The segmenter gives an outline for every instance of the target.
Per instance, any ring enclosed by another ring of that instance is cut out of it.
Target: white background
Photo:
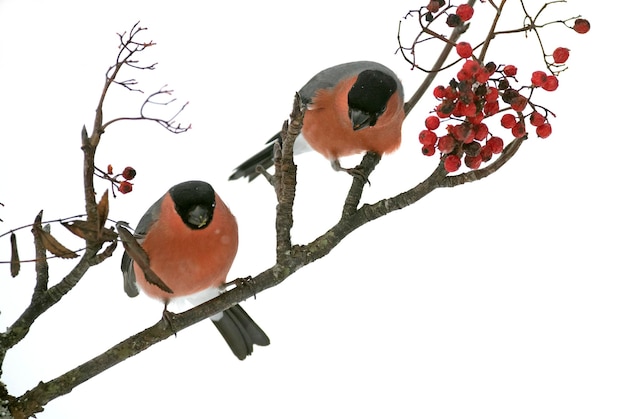
[[[562,19],[581,13],[591,20],[592,31],[584,36],[564,30],[546,32],[545,49],[566,46],[573,51],[556,93],[539,92],[534,99],[554,111],[553,135],[547,139],[530,138],[511,162],[490,178],[450,190],[438,190],[415,205],[363,227],[344,240],[329,256],[299,271],[284,283],[243,304],[271,338],[272,344],[241,363],[232,355],[210,322],[201,323],[107,371],[46,406],[39,418],[177,417],[286,418],[352,417],[615,418],[626,416],[626,372],[624,236],[620,67],[615,65],[622,36],[614,17],[624,15],[624,5],[593,10],[587,1],[577,0],[553,8]],[[159,62],[155,72],[129,72],[121,77],[137,78],[147,93],[167,83],[181,102],[191,102],[179,121],[194,124],[190,133],[175,136],[149,122],[115,124],[106,133],[96,158],[99,167],[133,165],[138,172],[133,193],[112,200],[110,218],[136,223],[148,206],[176,182],[192,179],[209,180],[238,217],[241,246],[230,277],[252,276],[273,265],[275,197],[266,182],[227,182],[231,169],[257,151],[288,115],[294,92],[319,70],[338,63],[362,59],[380,61],[397,71],[410,95],[424,78],[395,54],[398,20],[424,1],[375,3],[370,1],[266,2],[222,2],[216,3],[109,0],[104,2],[0,0],[0,203],[0,232],[31,222],[41,208],[46,220],[83,213],[80,131],[84,123],[90,131],[106,68],[114,62],[118,43],[115,33],[129,29],[137,20],[150,29],[145,36],[159,44],[141,57],[144,63]],[[7,355],[2,380],[18,396],[42,381],[50,380],[159,320],[162,305],[144,296],[129,300],[122,290],[118,251],[110,261],[92,269],[76,288],[34,324],[29,335]],[[314,153],[298,157],[299,179],[293,236],[296,243],[306,243],[326,231],[337,220],[350,179]],[[402,149],[382,160],[364,197],[369,202],[398,193],[425,178],[438,160],[421,156],[417,136],[435,102],[428,94],[405,122]],[[24,264],[18,278],[10,278],[8,265],[0,265],[0,327],[8,327],[28,303],[34,283],[33,264]],[[518,65],[520,81],[542,66],[535,39],[519,35],[496,44],[487,59]],[[105,118],[135,115],[142,97],[115,87],[105,109]],[[468,41],[486,27],[488,5],[479,4]],[[51,284],[59,281],[74,263],[55,260],[50,262]],[[27,228],[18,234],[21,256],[32,257],[32,239]],[[81,242],[55,223],[51,229],[65,245],[79,247]],[[0,260],[9,260],[8,235],[0,240]],[[419,61],[428,67],[435,57],[425,52]],[[522,24],[518,18],[503,23],[507,29]],[[104,181],[96,181],[99,194],[108,186]],[[529,9],[536,10],[540,2],[527,1]],[[407,42],[414,33],[406,21]]]

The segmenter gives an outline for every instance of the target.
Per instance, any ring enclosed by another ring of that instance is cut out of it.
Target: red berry
[[[462,58],[468,58],[472,56],[473,50],[470,44],[466,42],[460,42],[456,44],[456,51],[458,55]]]
[[[479,168],[481,163],[482,163],[482,158],[479,154],[475,156],[471,156],[467,155],[464,158],[464,162],[467,167],[474,170]]]
[[[501,153],[504,147],[504,143],[501,137],[494,136],[487,140],[486,144],[491,150],[494,154],[498,154]]]
[[[123,170],[122,175],[126,180],[132,180],[136,175],[136,170],[133,168],[129,166],[130,167],[127,167]]]
[[[569,49],[563,47],[559,47],[554,50],[553,55],[554,62],[557,64],[561,64],[566,62],[569,57]]]
[[[456,13],[463,22],[470,20],[473,15],[474,11],[474,9],[468,4],[463,4],[459,6],[458,6],[456,10]]]
[[[454,110],[455,106],[455,102],[449,101],[444,100],[443,102],[438,105],[436,109],[436,113],[439,118],[445,118],[450,116]]]
[[[476,82],[480,83],[484,83],[488,81],[492,73],[490,70],[485,67],[481,66],[475,75]]]
[[[462,69],[457,73],[457,77],[458,81],[462,81],[471,80],[473,77],[472,73]]]
[[[469,124],[458,124],[460,125],[453,126],[451,130],[451,134],[455,137],[456,140],[463,143],[469,143],[473,141],[473,131]]]
[[[472,75],[476,74],[479,70],[481,66],[479,62],[474,60],[469,59],[463,64],[462,69]]]
[[[433,93],[436,98],[441,99],[445,97],[446,91],[445,87],[441,85],[437,86],[436,86],[433,92]]]
[[[485,115],[486,116],[491,116],[496,114],[499,110],[499,102],[495,101],[493,102],[488,102],[484,104],[483,111]]]
[[[424,145],[427,146],[434,146],[437,140],[437,136],[433,131],[427,130],[422,130],[419,134],[419,142]]]
[[[532,73],[531,82],[534,86],[541,87],[546,82],[547,76],[545,72],[541,71],[536,71]]]
[[[444,167],[446,171],[450,173],[453,172],[457,171],[461,166],[461,160],[458,156],[454,155],[449,155],[445,157],[444,162]]]
[[[119,192],[123,193],[121,194],[126,194],[132,191],[132,185],[130,182],[126,181],[122,181],[119,185],[118,188]]]
[[[552,131],[551,125],[548,123],[546,123],[536,128],[536,133],[538,137],[542,138],[546,138],[551,135]]]
[[[515,125],[511,130],[512,133],[515,138],[520,138],[526,135],[525,125],[523,121],[523,120],[519,122],[515,124]]]
[[[486,145],[482,147],[481,146],[480,155],[482,162],[486,162],[490,161],[493,155],[493,152],[491,148],[487,145]]]
[[[440,120],[438,117],[434,116],[428,116],[425,121],[425,125],[428,130],[433,130],[437,129],[440,125]]]
[[[475,125],[480,124],[483,120],[485,116],[482,112],[477,112],[477,114],[471,117],[467,117],[467,121],[471,124]]]
[[[475,116],[477,112],[477,108],[474,102],[471,102],[467,104],[465,104],[459,101],[457,105],[457,109],[458,109],[460,115],[458,116],[466,116],[470,117]]]
[[[584,34],[588,32],[590,29],[590,23],[588,20],[579,18],[575,20],[574,26],[573,28],[576,32],[580,34]]]
[[[514,77],[517,73],[517,67],[513,65],[506,65],[503,69],[503,73],[508,77]]]
[[[424,145],[422,148],[422,152],[424,156],[430,156],[434,155],[435,151],[435,149],[434,145]]]
[[[528,99],[522,95],[518,95],[512,100],[510,104],[512,109],[518,112],[520,112],[524,110],[527,105],[528,101]]]
[[[513,128],[517,121],[515,116],[511,114],[506,114],[502,116],[501,120],[501,124],[503,127],[508,129]]]
[[[450,86],[447,86],[445,90],[445,98],[451,100],[455,100],[459,97],[459,93],[454,89]]]
[[[545,122],[545,117],[537,112],[535,111],[531,113],[529,120],[530,120],[530,124],[536,127],[537,127],[544,124]]]
[[[108,164],[107,169],[107,173],[108,175],[112,175],[113,173],[113,168],[111,164]]]
[[[489,87],[486,92],[484,96],[486,102],[494,102],[498,100],[499,94],[498,96],[498,91],[497,89],[493,87]]]
[[[546,81],[545,82],[541,87],[547,91],[553,91],[557,89],[558,87],[558,80],[556,76],[552,75],[546,77]]]
[[[456,140],[450,135],[446,135],[442,137],[440,137],[438,142],[437,147],[440,151],[442,153],[446,154],[452,152],[456,144]]]
[[[486,124],[482,123],[481,123],[474,126],[474,138],[477,140],[482,140],[486,138],[488,133],[488,128]]]

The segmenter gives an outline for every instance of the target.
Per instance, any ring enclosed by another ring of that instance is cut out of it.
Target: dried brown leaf
[[[98,239],[98,238],[103,241],[115,241],[117,238],[117,234],[111,229],[104,229],[100,230],[99,235],[94,225],[83,220],[75,220],[68,222],[62,222],[61,224],[74,234],[79,237],[86,240],[94,241]]]
[[[11,256],[10,265],[11,277],[15,277],[19,274],[20,268],[20,261],[19,257],[18,252],[16,237],[15,233],[11,233],[10,239],[11,247]]]
[[[101,238],[101,233],[104,229],[104,225],[108,217],[109,209],[108,189],[106,189],[99,202],[97,206],[98,222],[98,238]]]
[[[42,242],[44,246],[49,252],[58,257],[67,259],[70,258],[75,258],[79,255],[64,246],[53,237],[51,233],[47,232],[44,228],[37,226],[36,229],[41,238]]]
[[[140,267],[143,271],[147,282],[158,287],[162,290],[169,293],[174,293],[159,277],[150,267],[149,257],[130,231],[129,231],[118,222],[117,228],[119,236],[127,253]]]

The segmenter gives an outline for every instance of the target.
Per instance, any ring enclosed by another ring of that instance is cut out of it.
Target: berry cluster
[[[556,75],[569,57],[569,49],[562,47],[556,48],[551,56],[553,62],[546,61],[550,74],[540,70],[533,72],[529,84],[518,87],[513,87],[517,82],[517,68],[513,65],[497,65],[492,62],[484,64],[475,58],[472,46],[467,42],[457,42],[456,53],[464,60],[460,70],[447,86],[440,85],[434,88],[433,94],[440,102],[433,111],[434,115],[428,116],[425,121],[425,129],[418,134],[424,156],[432,156],[438,150],[444,161],[444,167],[449,172],[456,172],[463,164],[470,169],[478,169],[482,163],[490,161],[494,155],[502,152],[504,148],[504,138],[492,134],[487,124],[488,118],[507,111],[500,119],[500,125],[509,130],[512,138],[517,139],[527,136],[527,123],[534,127],[537,137],[546,138],[551,134],[552,128],[548,120],[549,116],[555,116],[548,109],[529,100],[536,89],[540,89],[550,92],[558,89],[558,80]],[[457,26],[473,17],[473,8],[466,3],[457,7],[455,13],[449,13],[446,23],[450,26]],[[589,30],[589,22],[583,19],[576,19],[573,29],[580,34]],[[428,11],[434,14],[445,2],[439,0],[429,2]],[[445,132],[435,133],[440,126],[444,128]]]
[[[115,188],[121,193],[126,194],[133,190],[133,184],[129,181],[135,178],[136,174],[136,170],[132,167],[128,166],[124,168],[123,172],[113,175],[113,167],[110,163],[107,167],[106,172],[101,170],[96,167],[96,176],[111,182],[113,193],[115,197]],[[124,180],[120,180],[121,177]]]

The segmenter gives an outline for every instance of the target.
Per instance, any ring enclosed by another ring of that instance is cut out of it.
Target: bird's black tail
[[[263,331],[244,310],[240,305],[236,305],[224,311],[220,320],[213,322],[230,347],[232,351],[238,359],[242,360],[253,353],[253,345],[266,346],[270,344],[269,338]]]
[[[267,142],[267,146],[262,150],[238,166],[229,178],[229,180],[235,180],[243,177],[247,177],[250,182],[260,174],[256,171],[256,167],[260,165],[265,169],[269,168],[274,164],[273,157],[273,153],[274,143],[280,139],[280,133],[278,133]]]

